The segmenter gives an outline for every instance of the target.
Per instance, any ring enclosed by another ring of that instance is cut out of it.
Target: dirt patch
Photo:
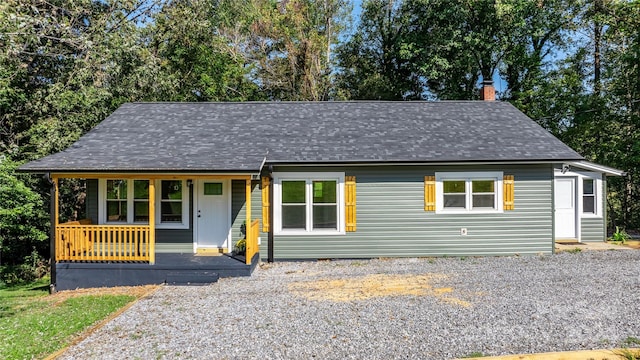
[[[625,247],[626,246],[636,249],[640,249],[640,240],[629,240],[625,243]]]
[[[79,289],[73,290],[68,290],[60,291],[52,295],[48,299],[55,305],[60,304],[68,299],[83,296],[119,295],[129,295],[134,296],[138,299],[157,289],[161,285],[147,285],[143,286],[113,287]]]
[[[443,274],[401,275],[377,274],[345,279],[323,279],[315,281],[309,281],[295,282],[289,285],[289,291],[298,296],[312,300],[325,301],[345,302],[370,299],[377,297],[402,296],[432,296],[446,303],[467,307],[473,306],[471,302],[453,296],[454,289],[450,287],[433,287],[432,282],[436,280],[443,280],[448,277]]]

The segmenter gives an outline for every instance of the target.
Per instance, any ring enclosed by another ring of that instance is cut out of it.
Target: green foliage
[[[0,158],[0,265],[18,265],[25,256],[32,254],[34,249],[43,252],[46,248],[48,217],[41,197],[24,183],[15,172],[17,164],[6,158]]]
[[[235,245],[234,246],[234,253],[241,255],[244,255],[246,252],[246,239],[242,239],[238,241],[237,241]]]
[[[41,358],[69,344],[75,336],[93,324],[135,299],[135,297],[122,295],[86,296],[70,298],[54,305],[52,299],[47,298],[48,288],[47,283],[43,281],[33,284],[4,289],[0,289],[0,336],[3,340],[0,344],[0,358],[9,359]]]
[[[485,355],[481,352],[473,352],[465,356],[462,357],[464,358],[474,358],[485,357]]]
[[[628,241],[630,237],[629,236],[625,231],[624,229],[620,229],[617,225],[616,230],[612,235],[610,239],[611,241],[620,243],[624,244]]]
[[[624,340],[624,344],[628,345],[629,346],[640,345],[640,339],[635,337],[630,337],[632,336],[628,337]]]
[[[16,265],[0,266],[0,288],[8,286],[15,286],[21,284],[28,284],[43,278],[49,275],[49,267],[47,261],[34,249],[31,254],[25,257],[22,263]]]
[[[339,70],[336,76],[335,98],[343,99],[406,100],[419,99],[423,97],[423,86],[422,81],[413,64],[415,60],[414,52],[407,42],[409,14],[397,3],[381,0],[372,0],[363,2],[363,9],[358,27],[350,39],[338,46],[337,53],[337,65]]]
[[[640,350],[636,350],[624,349],[622,350],[616,351],[616,354],[620,356],[622,359],[629,360],[640,360]]]

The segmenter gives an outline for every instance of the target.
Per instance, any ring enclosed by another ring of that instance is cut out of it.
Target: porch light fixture
[[[193,181],[192,179],[188,179],[186,182],[187,186],[190,187],[193,185]]]

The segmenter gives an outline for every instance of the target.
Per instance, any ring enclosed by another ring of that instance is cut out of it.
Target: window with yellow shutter
[[[262,177],[262,232],[269,232],[271,223],[270,218],[270,192],[271,182],[269,177]]]
[[[356,232],[356,180],[355,176],[345,176],[345,231],[350,232]]]

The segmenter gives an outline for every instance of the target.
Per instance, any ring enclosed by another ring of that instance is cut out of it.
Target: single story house
[[[624,174],[618,170],[589,162],[510,104],[498,101],[453,101],[421,102],[350,101],[346,102],[150,103],[126,103],[66,150],[23,165],[21,171],[47,174],[52,183],[52,234],[53,282],[60,289],[91,286],[129,285],[185,279],[186,271],[195,277],[249,275],[258,260],[342,258],[502,255],[552,253],[556,240],[571,239],[580,243],[606,240],[606,176]],[[57,188],[63,178],[86,178],[87,220],[59,224]],[[246,237],[246,259],[243,263],[229,256],[200,256],[219,252],[231,254],[237,241]]]

